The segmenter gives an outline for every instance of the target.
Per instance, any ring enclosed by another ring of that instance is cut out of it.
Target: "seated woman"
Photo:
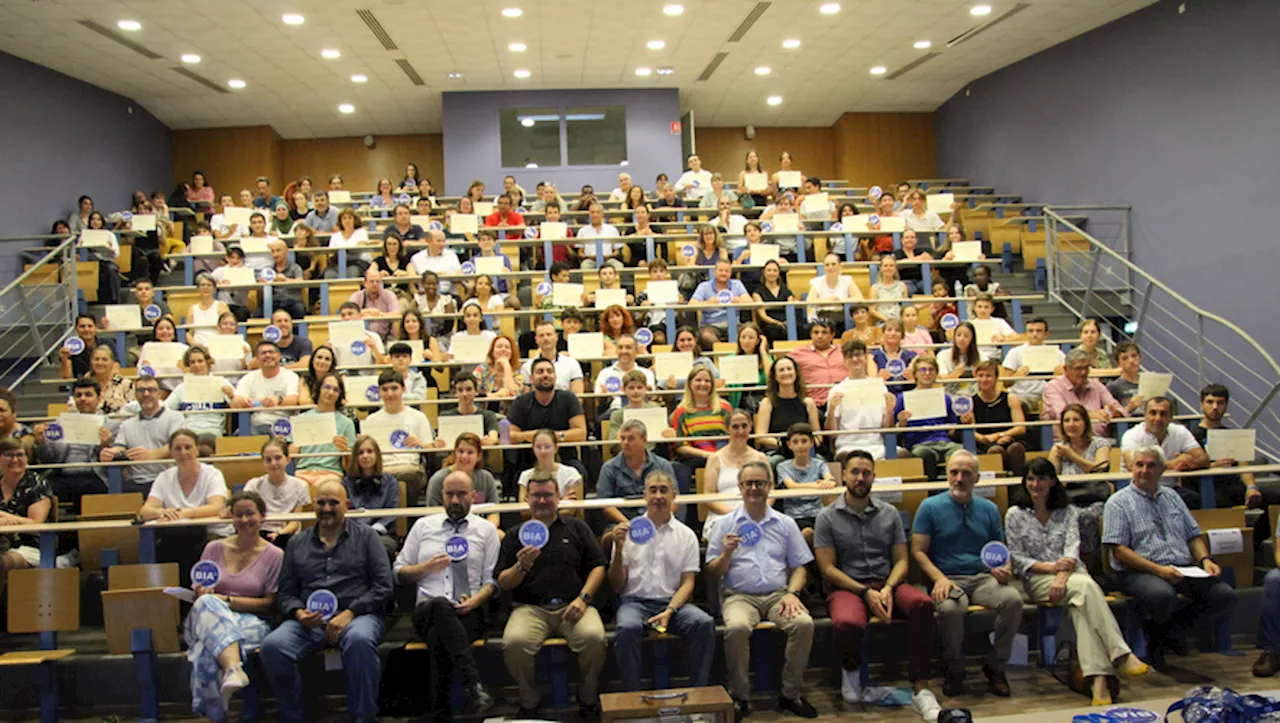
[[[217,438],[225,435],[227,414],[215,412],[206,413],[201,410],[227,409],[235,392],[234,388],[225,378],[221,378],[222,401],[216,402],[193,402],[188,399],[189,393],[184,380],[168,397],[165,403],[168,408],[183,413],[186,427],[198,435],[200,456],[212,456],[215,451]],[[183,357],[183,373],[197,377],[209,377],[212,360],[205,348],[197,345],[188,348]]]
[[[870,289],[870,299],[883,301],[888,299],[888,303],[880,303],[870,308],[872,316],[876,323],[899,319],[903,306],[897,302],[910,298],[911,293],[905,282],[899,279],[896,260],[890,253],[880,256],[877,281]]]
[[[480,250],[471,257],[471,262],[478,266],[477,258],[500,258],[507,272],[513,271],[513,267],[510,258],[498,250],[496,236],[492,231],[482,230],[477,235],[477,244]],[[494,290],[503,297],[504,308],[515,309],[520,309],[518,297],[505,278],[500,274],[493,281]]]
[[[688,326],[683,326],[678,329],[671,351],[691,352],[693,356],[693,368],[706,367],[715,381],[717,387],[721,385],[718,368],[712,359],[705,354],[712,349],[704,349],[696,330]],[[657,384],[660,389],[683,389],[687,380],[677,378],[673,375],[669,375],[666,379],[657,378]]]
[[[1101,338],[1101,331],[1097,319],[1088,318],[1079,323],[1080,343],[1076,348],[1083,349],[1093,356],[1092,370],[1095,374],[1101,370],[1111,370],[1114,366],[1109,354],[1100,342]]]
[[[729,494],[738,492],[738,473],[743,465],[752,461],[768,463],[766,456],[749,445],[753,423],[750,414],[740,409],[727,412],[727,431],[730,441],[719,449],[710,453],[706,459],[704,472],[698,494]],[[703,523],[703,538],[712,531],[717,520],[740,506],[741,502],[708,502],[706,517]],[[726,434],[723,426],[717,434],[722,435]],[[677,436],[686,436],[678,428]]]
[[[907,305],[902,308],[901,314],[902,330],[902,345],[909,347],[918,347],[911,350],[917,355],[923,354],[932,355],[933,351],[929,345],[933,345],[933,337],[930,330],[919,324],[920,309],[913,305]]]
[[[604,336],[604,355],[609,356],[617,356],[616,343],[618,338],[624,335],[634,335],[636,328],[632,315],[622,305],[610,305],[599,315],[599,330]],[[647,345],[638,345],[638,354],[648,354]]]
[[[977,391],[972,381],[951,381],[955,380],[971,379],[981,357],[977,346],[974,342],[976,335],[974,326],[968,321],[959,324],[953,331],[951,346],[940,351],[936,356],[939,380],[944,381],[946,390],[949,394],[956,395],[971,396]]]
[[[852,277],[843,274],[840,257],[833,253],[828,253],[823,260],[823,274],[814,277],[810,282],[806,300],[810,302],[828,300],[839,302],[860,301],[864,298],[859,287],[854,283]],[[807,316],[810,323],[821,317],[833,325],[833,331],[838,335],[844,332],[844,310],[842,303],[837,305],[810,305]]]
[[[982,294],[987,294],[993,297],[993,310],[991,316],[995,318],[1007,319],[1007,312],[1004,304],[994,300],[998,296],[1007,296],[998,282],[991,280],[991,271],[986,265],[979,265],[972,269],[973,283],[963,285],[963,295],[969,299],[973,299]],[[975,315],[974,308],[975,304],[970,302],[969,311],[971,317]],[[955,285],[951,282],[949,288]]]
[[[227,720],[229,698],[251,682],[243,667],[249,653],[258,648],[271,629],[270,619],[275,612],[275,597],[283,561],[283,550],[267,542],[260,535],[267,507],[262,497],[249,490],[232,495],[229,512],[236,532],[233,536],[207,543],[200,558],[215,563],[222,573],[214,587],[192,586],[197,598],[183,623],[183,635],[191,668],[190,681],[193,711],[215,720]]]
[[[900,382],[891,388],[896,392],[911,389],[909,374],[910,363],[918,354],[914,351],[903,349],[904,331],[903,323],[897,319],[892,319],[884,323],[880,347],[871,352],[872,365],[869,371],[878,375],[887,382]],[[895,373],[890,372],[888,367],[892,361],[902,362],[902,370]],[[914,312],[914,306],[905,308]]]
[[[280,438],[271,438],[264,443],[260,452],[266,473],[247,482],[243,491],[258,494],[266,504],[266,513],[272,517],[302,511],[303,506],[310,504],[311,498],[307,483],[297,477],[287,474],[290,460],[289,443]],[[300,522],[275,520],[262,523],[262,536],[284,550],[290,536],[300,529]],[[234,519],[234,508],[231,513]]]
[[[422,342],[423,354],[415,363],[441,361],[441,354],[439,345],[435,337],[428,334],[427,325],[421,313],[413,309],[409,309],[403,312],[400,322],[393,328],[393,338],[397,341],[411,342],[415,341]],[[428,386],[437,386],[433,374],[426,374]]]
[[[716,226],[709,224],[700,224],[697,228],[697,238],[692,241],[687,241],[682,244],[676,260],[677,266],[694,266],[713,267],[721,259],[732,260],[721,233]],[[693,247],[694,253],[690,254],[686,251],[689,246]],[[686,276],[697,277],[692,274],[681,274],[682,279]]]
[[[409,260],[410,255],[406,251],[403,241],[398,234],[393,232],[388,234],[383,241],[383,253],[374,261],[380,275],[384,280],[388,277],[411,277],[415,275]],[[400,286],[392,286],[393,291],[400,290]]]
[[[488,329],[480,306],[472,300],[462,306],[462,327],[449,338],[448,350],[444,355],[444,361],[452,361],[456,355],[455,346],[460,338],[481,338],[486,347],[491,346],[496,334]]]
[[[726,436],[730,406],[717,394],[715,377],[709,367],[695,363],[687,378],[682,401],[671,414],[670,425],[679,438],[708,436],[713,437]],[[695,468],[704,466],[710,458],[714,457],[721,443],[713,440],[702,442],[695,441],[675,444],[674,452],[678,459]],[[748,420],[747,435],[750,435],[751,425]]]
[[[160,380],[161,389],[170,392],[178,387],[182,378],[173,375],[179,375],[183,373],[181,366],[167,366],[159,364],[157,360],[160,355],[161,344],[177,344],[176,348],[183,356],[190,347],[177,341],[176,321],[170,316],[164,316],[155,320],[153,327],[153,340],[144,343],[138,353],[137,368],[150,367],[154,376],[171,376]]]
[[[357,437],[354,423],[343,410],[345,399],[345,388],[343,380],[330,366],[329,370],[319,374],[319,381],[315,386],[315,408],[301,414],[298,418],[332,414],[337,432],[330,443],[300,446],[290,443],[289,454],[323,454],[327,456],[311,456],[299,457],[295,464],[295,475],[312,486],[328,481],[340,482],[345,472],[343,456],[353,448]]]
[[[554,476],[559,486],[561,500],[579,500],[584,498],[585,485],[582,474],[576,467],[560,463],[558,459],[558,442],[555,431],[548,429],[540,429],[535,434],[532,441],[535,463],[532,467],[521,472],[518,478],[518,499],[522,504],[526,502],[528,482],[536,472],[545,472]],[[522,513],[527,518],[528,511]]]
[[[46,522],[53,505],[53,493],[49,484],[42,475],[28,468],[28,454],[21,441],[11,437],[0,438],[0,527],[29,524],[42,524]],[[31,534],[16,535],[0,535],[0,595],[5,589],[8,570],[40,567],[39,535]]]
[[[126,378],[121,375],[114,344],[100,344],[93,349],[90,359],[90,375],[99,383],[101,390],[99,409],[100,413],[110,415],[122,411],[126,406],[135,401],[132,379]],[[69,399],[68,404],[74,404]]]
[[[934,301],[926,306],[930,312],[931,323],[929,329],[935,339],[940,340],[950,335],[941,328],[942,318],[948,314],[958,316],[957,302],[950,300]],[[939,280],[932,285],[932,297],[938,299],[949,299],[951,294],[945,283]],[[922,305],[922,309],[926,307]]]
[[[212,275],[202,274],[195,279],[198,296],[197,301],[189,306],[186,314],[183,318],[184,324],[189,327],[188,343],[198,344],[206,347],[210,339],[217,334],[218,321],[223,314],[230,312],[228,304],[224,301],[216,300],[217,283]]]
[[[474,277],[470,295],[464,302],[464,308],[468,305],[476,305],[485,313],[487,322],[491,326],[495,326],[497,317],[490,316],[488,312],[501,311],[505,309],[505,296],[495,292],[493,280],[489,275],[481,274]]]
[[[24,449],[30,451],[34,444],[34,437],[33,430],[25,424],[18,422],[16,413],[17,397],[9,390],[5,388],[0,388],[0,439],[15,439],[22,443]]]
[[[974,369],[977,391],[972,400],[973,411],[960,416],[960,423],[965,424],[996,425],[975,430],[975,440],[980,454],[1001,454],[1004,470],[1014,475],[1020,475],[1024,469],[1026,457],[1026,433],[1024,404],[1017,396],[1005,390],[999,380],[999,362],[995,360],[985,360],[978,363]]]
[[[882,342],[882,329],[873,323],[870,307],[861,305],[853,307],[850,313],[854,326],[841,335],[841,342],[854,339],[864,342],[865,346],[872,347],[879,346]]]
[[[771,465],[775,466],[792,455],[786,444],[786,432],[794,423],[808,423],[811,429],[818,429],[819,416],[816,404],[809,395],[796,362],[788,356],[776,360],[769,373],[766,396],[755,416],[754,431],[755,435],[776,435],[772,436],[759,436],[755,439],[756,447],[767,454]]]
[[[239,331],[239,323],[233,312],[227,311],[218,316],[217,331],[207,347],[213,359],[213,371],[225,372],[246,370],[253,359],[253,350]],[[234,384],[241,377],[237,374],[226,377]],[[220,341],[223,339],[236,339],[239,343]],[[235,347],[239,347],[239,352],[233,355],[232,351]]]
[[[760,283],[750,287],[754,301],[761,303],[794,302],[796,298],[784,281],[780,264],[773,259],[763,265]],[[787,340],[786,307],[758,307],[753,311],[755,320],[759,323],[764,334],[772,342]]]
[[[1151,671],[1148,666],[1132,654],[1106,601],[1103,591],[1084,568],[1081,561],[1077,509],[1072,506],[1052,464],[1043,458],[1031,462],[1006,514],[1006,534],[1014,571],[1021,576],[1025,587],[1033,600],[1067,606],[1075,630],[1080,663],[1084,676],[1091,679],[1093,705],[1111,705],[1114,693],[1110,685],[1116,670],[1128,678],[1139,678]]]
[[[1111,439],[1094,435],[1089,413],[1083,405],[1073,403],[1064,408],[1059,420],[1059,439],[1050,450],[1049,460],[1061,475],[1074,475],[1105,472],[1110,469],[1110,452],[1113,444]],[[1100,522],[1106,500],[1112,492],[1111,482],[1099,481],[1069,483],[1066,487],[1068,496],[1074,505],[1081,508],[1079,517],[1081,530],[1082,553],[1095,556],[1100,550]]]
[[[393,194],[393,185],[390,179],[384,177],[378,181],[376,192],[370,197],[369,206],[371,209],[384,212],[392,210],[397,202]]]
[[[169,437],[170,455],[177,465],[163,469],[156,478],[138,515],[143,520],[214,519],[222,516],[229,490],[222,472],[215,467],[198,461],[198,435],[190,429],[179,429]],[[184,582],[188,582],[190,568],[197,560],[206,540],[228,536],[233,530],[229,524],[216,524],[203,527],[177,527],[163,530],[157,536],[157,561],[177,562]]]
[[[462,472],[471,476],[473,483],[473,504],[495,503],[500,500],[497,482],[493,475],[483,467],[483,447],[480,438],[471,433],[463,433],[458,435],[454,442],[453,451],[444,461],[441,468],[432,475],[427,483],[426,506],[443,506],[443,480],[452,472]],[[499,525],[500,515],[495,513],[488,516],[489,521]]]
[[[104,219],[100,212],[94,210],[88,218],[88,231],[106,231],[103,237],[107,245],[92,247],[87,252],[89,261],[98,261],[98,304],[120,304],[120,275],[119,264],[120,246],[116,234],[106,229]]]
[[[327,343],[314,349],[310,357],[307,370],[299,375],[298,392],[299,406],[306,406],[317,404],[319,387],[322,378],[332,372],[337,374],[336,363],[336,356],[332,347]]]
[[[417,501],[406,502],[401,499],[399,480],[392,474],[384,471],[382,451],[377,440],[370,436],[359,435],[347,460],[346,473],[341,483],[348,494],[350,508],[371,510],[399,508],[403,504],[413,504]],[[390,558],[394,559],[398,545],[394,529],[395,518],[391,517],[360,518],[356,523],[366,525],[376,532],[381,543]]]
[[[518,365],[515,342],[504,334],[494,337],[484,362],[475,368],[474,375],[478,381],[481,396],[492,397],[514,398],[524,390],[525,378]]]
[[[763,334],[759,326],[753,323],[739,325],[735,355],[741,356],[755,356],[757,361],[757,377],[753,384],[747,386],[766,386],[773,363],[773,357],[769,350],[770,344],[769,338]],[[758,411],[766,393],[759,391],[740,392],[731,391],[728,400],[731,407],[745,409],[754,414]],[[734,385],[727,385],[727,389],[732,389]]]

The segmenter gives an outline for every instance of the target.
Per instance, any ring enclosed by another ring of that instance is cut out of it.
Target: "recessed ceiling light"
[[[136,31],[141,29],[141,25],[138,21],[132,20],[120,20],[117,24],[120,29],[127,31]]]
[[[777,106],[781,104],[783,100],[781,96],[775,95],[769,96],[766,100],[767,104],[771,106]]]
[[[508,45],[509,51],[514,52],[524,52],[527,48],[526,44],[519,42],[513,42]]]
[[[238,79],[232,79],[228,81],[228,86],[234,89],[242,89],[246,87],[245,81]]]
[[[658,75],[663,76],[668,76],[674,74],[674,69],[670,67],[662,67],[657,70]]]
[[[970,14],[974,16],[985,16],[991,14],[992,8],[990,5],[981,4],[973,6],[970,10]]]
[[[825,3],[819,9],[821,14],[826,15],[832,15],[838,13],[842,7],[837,3]]]
[[[366,75],[361,74],[351,75],[351,81],[355,83],[366,83],[368,79]]]
[[[884,75],[887,71],[886,66],[875,66],[870,69],[870,73],[873,75]]]
[[[529,78],[531,74],[529,70],[525,69],[519,69],[514,72],[514,77],[521,79],[525,79]]]
[[[510,7],[502,9],[502,16],[509,18],[515,18],[520,17],[523,13],[522,9],[518,7]]]
[[[330,59],[337,59],[341,57],[341,52],[336,49],[324,49],[321,54],[323,58]]]
[[[921,41],[916,41],[913,45],[914,48],[919,49],[927,49],[931,47],[931,41],[927,40],[919,40]]]
[[[305,21],[303,16],[299,14],[286,14],[281,17],[283,22],[288,25],[302,25]]]
[[[647,67],[639,67],[635,69],[635,75],[643,77],[649,76],[652,72],[651,68]]]
[[[768,66],[759,66],[755,68],[754,73],[759,76],[763,76],[771,74],[771,68]]]
[[[661,40],[651,40],[646,43],[649,50],[662,50],[665,46],[665,41]]]
[[[786,49],[795,49],[800,47],[801,43],[800,39],[787,39],[782,42],[782,47]]]
[[[684,10],[683,5],[675,4],[669,4],[664,6],[663,11],[665,15],[672,16],[677,16],[683,14]]]
[[[446,76],[450,79],[459,79],[463,78],[463,74],[456,72],[451,72]]]
[[[185,63],[192,64],[199,63],[201,60],[201,56],[194,54],[185,54],[181,56],[181,61]]]
[[[338,109],[341,113],[348,114],[354,113],[355,109],[354,105],[347,103],[338,105]]]
[[[521,119],[521,125],[526,128],[535,126],[536,122],[532,117],[526,117]]]

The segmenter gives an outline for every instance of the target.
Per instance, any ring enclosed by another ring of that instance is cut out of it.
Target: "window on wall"
[[[606,106],[600,107],[549,108],[513,108],[500,110],[500,136],[502,167],[517,168],[605,165],[618,165],[627,159],[625,106]]]

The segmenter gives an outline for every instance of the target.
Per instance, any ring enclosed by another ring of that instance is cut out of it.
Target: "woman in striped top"
[[[720,398],[716,389],[715,379],[710,369],[702,365],[695,365],[687,377],[683,399],[673,412],[670,420],[677,437],[724,437],[727,433],[727,423],[730,410],[729,404]],[[723,442],[710,440],[703,442],[680,443],[675,449],[677,455],[692,467],[703,467],[709,457],[713,456]]]

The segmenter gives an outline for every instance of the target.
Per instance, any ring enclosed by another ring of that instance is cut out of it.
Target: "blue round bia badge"
[[[51,423],[47,425],[45,432],[45,439],[48,441],[55,442],[61,440],[64,435],[61,425],[57,423]]]
[[[720,290],[717,295],[717,300],[722,304],[727,304],[731,303],[733,298],[731,292],[727,290]]]
[[[363,355],[369,350],[365,342],[361,341],[355,341],[351,343],[350,348],[351,353],[358,356]]]
[[[139,374],[149,376],[155,376],[156,374],[155,370],[152,366],[144,364],[138,368]]]
[[[538,228],[530,227],[525,230],[524,234],[525,238],[529,239],[533,239],[538,237]]]
[[[981,551],[981,558],[984,565],[991,569],[1002,567],[1008,563],[1010,559],[1010,552],[1008,547],[1004,543],[997,541],[992,541],[984,545]]]
[[[620,392],[621,387],[621,379],[615,376],[611,376],[605,380],[605,384],[604,385],[607,392],[614,393]]]
[[[939,321],[939,325],[945,330],[954,330],[960,323],[957,315],[949,313],[943,315]]]
[[[191,582],[206,588],[212,588],[217,584],[221,576],[221,569],[216,563],[210,560],[203,560],[196,563],[191,569],[190,574]]]
[[[548,282],[545,281],[538,284],[536,290],[539,295],[544,297],[550,295],[552,291],[552,285]]]
[[[635,332],[634,336],[638,344],[643,345],[649,345],[653,340],[653,334],[651,330],[647,328],[641,328]]]
[[[335,594],[326,589],[320,589],[312,592],[308,597],[306,601],[306,611],[309,613],[318,613],[325,619],[332,618],[338,611],[338,600]]]
[[[962,415],[967,414],[973,410],[973,402],[971,397],[965,396],[955,396],[952,401],[953,412],[957,415]]]
[[[73,355],[79,354],[84,350],[85,346],[84,342],[78,337],[72,336],[64,343],[64,347]]]
[[[286,419],[279,419],[272,424],[271,430],[273,435],[281,437],[288,437],[292,432],[292,427],[290,421]]]
[[[641,516],[632,520],[629,524],[629,529],[628,536],[631,541],[639,546],[647,543],[652,540],[656,532],[654,524],[647,517]]]
[[[873,186],[869,189],[868,196],[873,199],[878,200],[883,193],[881,187],[877,186]]]
[[[468,261],[461,264],[461,272],[465,274],[471,274],[475,273],[475,267],[474,262]]]
[[[686,258],[690,258],[694,257],[696,253],[696,249],[694,245],[690,244],[687,244],[682,247],[682,253]]]
[[[460,536],[453,536],[446,541],[445,546],[445,552],[452,561],[461,561],[467,558],[469,550],[469,545],[466,539]]]
[[[525,546],[534,547],[539,549],[545,546],[549,540],[549,530],[544,522],[534,519],[526,521],[520,528],[519,533],[519,540]]]
[[[272,342],[278,342],[281,337],[281,333],[280,329],[274,326],[267,326],[263,332],[263,339]]]
[[[406,431],[398,429],[391,433],[389,440],[392,446],[397,449],[401,449],[405,447],[408,435]]]
[[[900,376],[904,373],[906,366],[904,362],[900,359],[892,359],[887,362],[886,369],[891,376],[896,377]]]
[[[366,400],[370,402],[376,402],[380,400],[380,394],[379,387],[375,386],[370,386],[366,388],[365,393]]]
[[[144,308],[143,313],[145,319],[154,322],[162,316],[162,310],[157,304],[151,304]]]
[[[439,230],[443,230],[443,224],[439,221],[431,221],[428,225],[428,230],[436,231]]]
[[[263,282],[271,282],[275,280],[276,276],[276,272],[272,268],[263,269],[260,273],[260,277]]]
[[[834,231],[839,232],[843,230],[841,223],[836,222],[831,225],[830,230]]]
[[[767,233],[773,231],[773,225],[770,221],[766,221],[761,224],[762,230]]]
[[[740,540],[741,545],[748,547],[753,547],[759,543],[763,536],[763,531],[759,524],[750,520],[745,520],[737,527],[737,534]]]
[[[880,222],[880,218],[878,214],[871,214],[868,218],[868,226],[878,226]]]
[[[403,193],[397,197],[398,203],[408,205],[411,199],[408,193]]]

